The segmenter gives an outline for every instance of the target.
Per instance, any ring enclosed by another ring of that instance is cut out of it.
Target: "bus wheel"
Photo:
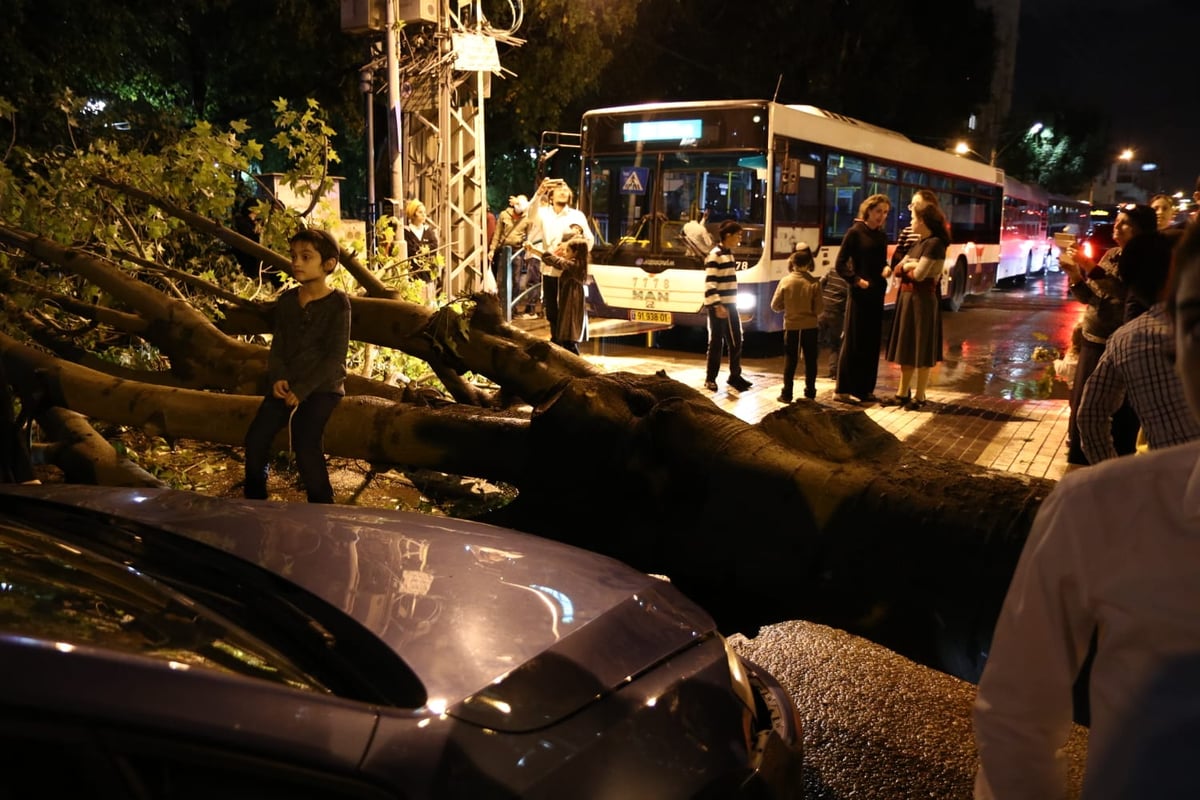
[[[1014,283],[1018,286],[1023,286],[1032,272],[1032,266],[1033,256],[1032,250],[1027,253],[1027,261],[1024,274],[1016,277]]]
[[[943,301],[943,308],[949,311],[956,312],[961,309],[967,293],[967,266],[965,258],[960,255],[951,271],[951,292]]]

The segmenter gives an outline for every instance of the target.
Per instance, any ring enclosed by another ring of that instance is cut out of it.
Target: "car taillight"
[[[1095,247],[1091,241],[1085,241],[1082,246],[1082,251],[1085,257],[1090,260],[1095,261],[1096,257]]]

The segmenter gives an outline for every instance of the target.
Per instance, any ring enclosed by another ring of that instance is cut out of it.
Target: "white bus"
[[[711,237],[722,220],[736,218],[743,226],[742,244],[735,252],[739,267],[739,307],[746,330],[774,331],[782,329],[782,317],[768,308],[795,242],[806,240],[817,254],[817,274],[832,268],[843,237],[865,196],[882,192],[893,200],[887,230],[891,243],[908,220],[907,203],[918,188],[935,191],[952,225],[952,241],[941,291],[947,307],[957,311],[966,295],[987,292],[997,281],[1005,175],[996,168],[915,143],[898,133],[816,108],[753,100],[643,104],[585,112],[581,129],[582,181],[579,205],[596,229],[597,242],[592,254],[589,306],[592,315],[668,325],[703,325],[704,251],[684,236],[684,226],[703,217]]]
[[[1006,175],[1004,181],[1004,206],[1000,239],[1000,257],[996,274],[996,282],[1022,283],[1029,275],[1043,272],[1050,264],[1053,254],[1052,242],[1048,238],[1048,223],[1049,195],[1041,187],[1020,182]]]

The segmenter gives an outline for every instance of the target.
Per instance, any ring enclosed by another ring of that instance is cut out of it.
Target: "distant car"
[[[800,798],[801,731],[796,708],[776,680],[732,651],[707,614],[667,582],[610,559],[549,540],[461,520],[363,508],[216,499],[181,491],[48,485],[0,488],[0,768],[11,796],[135,798],[284,798]]]
[[[1095,262],[1099,261],[1106,251],[1116,245],[1113,235],[1113,223],[1093,223],[1086,234],[1080,238],[1078,248],[1086,257]]]

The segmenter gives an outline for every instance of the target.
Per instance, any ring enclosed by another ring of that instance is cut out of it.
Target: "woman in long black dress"
[[[874,391],[878,376],[884,297],[890,272],[887,262],[887,239],[884,227],[892,203],[886,194],[875,194],[865,199],[860,206],[860,214],[845,235],[834,268],[849,286],[844,332],[838,364],[835,398],[844,402],[877,401]]]

